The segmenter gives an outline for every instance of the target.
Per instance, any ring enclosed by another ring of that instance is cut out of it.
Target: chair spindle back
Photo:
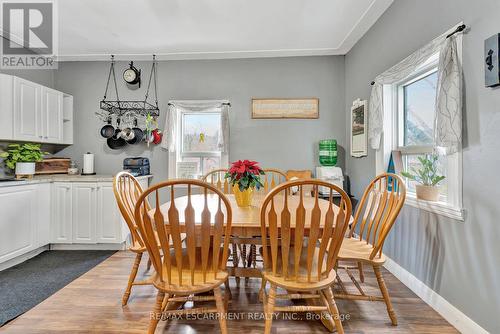
[[[190,287],[195,285],[194,274],[201,274],[203,283],[217,277],[217,273],[226,268],[228,253],[229,237],[231,230],[232,213],[230,203],[223,193],[215,187],[205,182],[197,180],[180,180],[163,181],[146,190],[139,198],[135,207],[135,216],[140,233],[144,240],[153,265],[161,280],[169,284]],[[185,192],[187,186],[187,201],[185,205],[177,207],[175,199],[177,190]],[[170,194],[170,203],[165,205],[162,211],[160,197],[165,193]],[[148,212],[147,197],[154,197],[155,208]],[[181,233],[186,233],[186,248],[183,249]],[[171,240],[173,247],[169,245]]]
[[[228,169],[216,169],[211,171],[203,176],[202,180],[214,186],[225,194],[229,194],[232,193],[232,189],[231,185],[228,180],[224,177]]]
[[[264,169],[265,175],[260,176],[263,180],[262,179],[264,193],[268,193],[270,191],[278,185],[287,181],[287,177],[285,173],[283,171],[276,169]]]
[[[406,195],[406,186],[403,180],[397,175],[388,173],[384,173],[372,180],[365,191],[354,216],[354,222],[349,236],[353,238],[355,230],[359,227],[359,240],[373,246],[373,249],[369,259],[373,259],[377,253],[381,254],[385,239],[393,226],[400,211],[404,203]]]
[[[346,193],[340,188],[334,185],[323,181],[310,179],[312,180],[303,180],[289,181],[274,188],[265,198],[260,210],[261,228],[263,244],[263,251],[264,267],[272,271],[273,275],[281,276],[290,281],[305,282],[319,281],[329,274],[336,262],[338,253],[349,223],[351,214],[351,202]],[[313,207],[304,204],[304,188],[308,186],[312,186],[315,194]],[[324,186],[330,188],[330,195],[327,201],[318,198],[318,186]],[[342,197],[338,208],[333,203],[333,192],[339,192]],[[292,187],[299,187],[299,196],[290,196]],[[281,262],[281,272],[277,263]]]
[[[126,223],[130,231],[133,245],[138,245],[141,247],[145,247],[145,243],[139,233],[137,224],[136,223],[134,215],[134,209],[139,197],[143,192],[143,190],[137,179],[131,174],[127,172],[120,172],[113,178],[113,190],[120,212]],[[149,208],[149,203],[145,203]]]

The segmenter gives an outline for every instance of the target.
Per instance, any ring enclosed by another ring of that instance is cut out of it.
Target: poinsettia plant
[[[258,191],[263,185],[261,181],[260,176],[265,174],[263,170],[259,167],[258,162],[254,161],[246,160],[239,160],[232,163],[230,169],[226,172],[225,176],[230,182],[232,186],[238,185],[239,190],[243,191],[250,188],[256,188]]]

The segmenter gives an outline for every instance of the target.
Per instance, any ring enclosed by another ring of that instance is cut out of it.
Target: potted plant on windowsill
[[[439,188],[438,184],[446,177],[438,174],[437,166],[438,156],[436,155],[428,155],[424,157],[418,157],[421,167],[418,169],[412,168],[411,173],[406,171],[401,174],[411,180],[418,182],[416,186],[416,195],[418,199],[429,201],[439,201]]]
[[[239,160],[232,163],[230,168],[225,176],[230,182],[233,188],[233,192],[238,206],[243,207],[251,206],[254,188],[259,190],[263,185],[259,176],[265,174],[263,170],[259,167],[258,162],[246,160]]]
[[[20,178],[21,176],[25,176],[32,177],[35,173],[35,163],[43,160],[43,154],[49,154],[40,150],[41,144],[25,143],[22,144],[9,144],[6,152],[0,153],[0,157],[4,158],[5,164],[9,169],[15,170],[16,178]]]

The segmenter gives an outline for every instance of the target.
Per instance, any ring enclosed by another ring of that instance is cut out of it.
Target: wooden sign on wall
[[[315,119],[319,118],[319,98],[313,98],[298,99],[288,98],[276,98],[260,99],[254,98],[252,101],[252,118],[257,119],[277,119],[284,118],[307,119]]]

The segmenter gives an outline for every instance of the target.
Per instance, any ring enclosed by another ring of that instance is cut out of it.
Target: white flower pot
[[[439,200],[439,188],[438,186],[434,186],[416,185],[416,193],[417,199],[425,200],[428,201],[432,201],[434,202]]]
[[[15,174],[18,175],[34,175],[35,173],[35,163],[33,162],[18,162],[16,163]]]

